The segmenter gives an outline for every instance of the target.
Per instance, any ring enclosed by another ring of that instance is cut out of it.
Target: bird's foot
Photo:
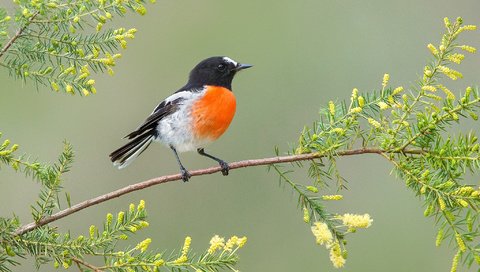
[[[184,182],[188,182],[191,176],[191,175],[186,169],[182,167],[180,170],[181,170],[182,179]]]
[[[230,168],[228,164],[228,163],[224,162],[226,161],[221,160],[220,159],[219,164],[221,168],[221,171],[224,176],[227,176],[229,173]]]

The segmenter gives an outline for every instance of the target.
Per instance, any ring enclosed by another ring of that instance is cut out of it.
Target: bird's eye
[[[219,64],[217,67],[218,70],[220,71],[224,71],[226,69],[226,65],[224,64]]]

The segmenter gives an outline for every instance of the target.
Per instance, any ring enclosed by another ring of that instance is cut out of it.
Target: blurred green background
[[[412,85],[430,56],[425,44],[438,42],[443,32],[443,17],[463,16],[465,23],[480,25],[479,0],[449,1],[356,1],[352,0],[334,1],[212,1],[159,1],[154,5],[147,5],[148,13],[143,17],[131,15],[116,22],[127,27],[136,27],[139,31],[117,64],[115,77],[101,76],[96,78],[98,94],[84,98],[62,94],[13,80],[5,70],[0,70],[0,132],[21,146],[21,151],[37,155],[41,161],[55,161],[65,138],[73,144],[76,155],[74,167],[67,177],[65,188],[75,203],[145,179],[179,172],[172,152],[159,144],[153,145],[132,165],[120,171],[112,167],[107,154],[126,142],[120,138],[138,126],[159,102],[185,83],[188,71],[201,59],[215,55],[224,55],[256,66],[238,75],[233,84],[237,100],[237,114],[228,132],[206,150],[228,161],[272,156],[276,145],[285,153],[296,140],[301,129],[317,118],[318,109],[330,100],[348,99],[354,86],[365,92],[380,88],[383,73],[391,73],[391,86]],[[204,251],[213,235],[246,235],[249,239],[246,247],[240,251],[240,271],[333,271],[326,249],[314,243],[314,238],[296,206],[296,198],[289,189],[278,186],[278,177],[263,166],[232,171],[228,178],[218,174],[193,178],[190,183],[174,182],[140,191],[88,209],[54,223],[64,230],[70,229],[74,235],[85,234],[90,224],[100,225],[106,213],[126,209],[129,203],[146,199],[150,227],[138,233],[135,239],[153,238],[152,248],[173,249],[180,247],[186,235],[193,236],[192,246],[196,252]],[[359,231],[348,239],[349,256],[344,271],[449,271],[453,253],[446,242],[440,249],[434,246],[435,231],[433,220],[424,218],[421,203],[400,181],[390,174],[391,165],[373,154],[340,159],[340,170],[349,182],[344,201],[330,203],[329,210],[340,212],[369,213],[375,219],[371,229]],[[31,221],[29,206],[37,196],[38,184],[3,167],[0,178],[0,216],[10,216],[14,211],[25,224]],[[459,69],[466,79],[447,85],[458,90],[470,84],[479,84],[480,59],[478,55],[469,55]],[[183,153],[182,160],[190,170],[216,165],[194,153]],[[462,35],[460,42],[480,47],[479,31]],[[462,130],[478,130],[478,123],[466,123]],[[309,182],[304,174],[293,175],[298,182]],[[33,271],[33,266],[24,265],[15,271]],[[53,267],[45,266],[41,271],[52,271]],[[468,182],[478,184],[478,178]]]

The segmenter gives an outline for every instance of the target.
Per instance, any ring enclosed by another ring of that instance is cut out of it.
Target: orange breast
[[[236,100],[234,94],[229,90],[225,88],[216,86],[208,86],[205,95],[193,105],[192,109],[193,121],[193,130],[197,138],[207,138],[214,140],[221,136],[226,130],[230,124],[234,116],[236,108]]]

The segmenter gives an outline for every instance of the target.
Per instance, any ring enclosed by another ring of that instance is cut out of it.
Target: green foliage
[[[475,260],[480,264],[480,249],[478,242],[480,235],[480,225],[478,219],[478,212],[480,208],[480,189],[470,182],[467,173],[477,174],[480,167],[479,142],[474,132],[448,134],[448,129],[467,118],[478,120],[476,111],[480,105],[480,95],[478,89],[470,87],[459,93],[459,98],[441,82],[443,76],[456,80],[463,77],[461,73],[449,67],[459,63],[466,57],[458,50],[474,53],[476,49],[470,46],[457,44],[458,34],[468,30],[476,30],[475,26],[463,25],[461,17],[452,23],[445,17],[446,32],[437,47],[431,44],[427,46],[434,59],[424,68],[422,77],[415,86],[406,89],[402,87],[388,88],[389,74],[384,75],[381,90],[363,94],[354,89],[349,103],[344,102],[336,104],[331,101],[327,108],[321,110],[319,119],[312,128],[305,128],[299,139],[299,144],[294,152],[298,154],[309,153],[318,153],[321,158],[311,161],[308,171],[314,182],[312,186],[297,185],[287,177],[289,171],[276,168],[282,180],[289,184],[299,196],[299,202],[305,214],[314,217],[312,229],[318,241],[318,232],[334,235],[327,244],[333,264],[337,267],[342,266],[345,261],[336,263],[332,255],[332,245],[338,245],[336,250],[344,251],[345,236],[353,230],[345,226],[344,216],[329,214],[324,208],[324,199],[303,188],[327,186],[329,178],[336,180],[338,191],[345,187],[344,180],[337,171],[335,161],[338,156],[353,155],[347,151],[360,147],[355,154],[378,153],[392,164],[397,174],[423,202],[426,208],[425,216],[434,217],[439,229],[436,242],[439,246],[444,239],[452,239],[451,245],[459,252],[455,255],[452,270],[456,270],[457,263],[462,259],[470,266]],[[325,224],[329,230],[319,231],[318,223]]]
[[[91,77],[91,72],[107,72],[112,75],[116,60],[122,56],[118,53],[119,47],[127,48],[127,39],[133,39],[137,29],[107,29],[103,26],[117,16],[122,16],[130,10],[142,15],[147,12],[143,1],[128,0],[72,1],[46,0],[15,0],[16,7],[13,21],[7,14],[4,9],[0,8],[0,66],[9,70],[11,76],[27,81],[48,86],[55,91],[65,90],[67,93],[74,94],[88,95],[96,92],[94,85],[95,81]]]
[[[160,252],[147,250],[151,242],[149,237],[134,247],[128,246],[118,251],[118,243],[127,239],[133,234],[150,225],[146,220],[145,202],[141,200],[137,207],[131,203],[127,211],[119,211],[115,218],[109,212],[101,229],[93,225],[88,229],[88,234],[75,237],[69,232],[61,234],[55,226],[45,225],[20,235],[14,233],[21,227],[18,218],[0,218],[0,271],[10,271],[11,266],[20,265],[18,259],[27,256],[35,257],[37,267],[47,263],[53,262],[53,266],[57,268],[61,266],[66,269],[75,264],[81,271],[93,270],[100,271],[192,271],[217,271],[222,268],[234,271],[234,267],[238,261],[237,250],[245,245],[246,238],[231,237],[225,244],[223,238],[212,239],[211,246],[202,254],[190,253],[191,238],[187,236],[183,249],[167,254]],[[37,222],[49,216],[60,207],[60,199],[59,194],[62,188],[63,176],[69,169],[73,160],[73,153],[70,144],[66,143],[57,163],[50,165],[37,162],[29,162],[26,155],[15,157],[18,145],[11,145],[9,140],[5,140],[0,147],[0,162],[4,165],[9,165],[15,170],[31,176],[42,185],[38,199],[32,207],[32,217]],[[104,264],[98,267],[86,261],[89,256],[101,256]]]

